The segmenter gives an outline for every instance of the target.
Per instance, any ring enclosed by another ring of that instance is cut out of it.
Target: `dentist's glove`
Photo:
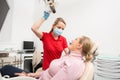
[[[43,16],[46,21],[50,15],[51,11],[49,4],[47,3],[45,6],[44,15],[45,16]]]
[[[50,15],[50,12],[44,11],[44,16],[43,16],[46,21]]]

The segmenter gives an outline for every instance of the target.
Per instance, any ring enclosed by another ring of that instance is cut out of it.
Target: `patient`
[[[85,67],[85,62],[92,61],[93,57],[93,52],[91,52],[91,51],[93,47],[93,43],[90,38],[85,36],[80,36],[82,37],[79,37],[72,41],[71,45],[69,47],[70,51],[70,55],[66,55],[58,59],[53,60],[50,65],[50,66],[47,70],[35,73],[30,73],[26,74],[20,73],[16,73],[16,75],[25,76],[35,77],[35,78],[39,77],[39,80],[76,80],[80,79],[80,78],[82,75],[84,71]]]
[[[85,36],[80,36],[82,37],[76,38],[76,39],[72,41],[71,45],[69,47],[70,51],[70,55],[68,55],[64,56],[59,59],[56,59],[51,62],[50,67],[46,70],[41,72],[35,73],[31,73],[27,74],[27,76],[36,77],[40,77],[39,80],[59,80],[57,79],[62,80],[76,80],[80,79],[80,78],[84,71],[85,67],[85,62],[90,61],[93,59],[93,53],[91,51],[93,47],[93,42],[90,40],[91,39]],[[22,74],[17,74],[20,75]]]

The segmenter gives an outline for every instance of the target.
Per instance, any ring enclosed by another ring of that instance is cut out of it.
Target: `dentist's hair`
[[[57,17],[53,24],[51,29],[50,32],[54,32],[53,31],[54,26],[58,24],[58,22],[63,22],[66,26],[66,23],[64,19],[60,17],[58,19]]]

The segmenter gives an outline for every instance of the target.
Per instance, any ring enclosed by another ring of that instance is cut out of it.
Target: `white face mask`
[[[63,30],[56,27],[53,31],[53,33],[57,36],[61,35],[63,32]]]

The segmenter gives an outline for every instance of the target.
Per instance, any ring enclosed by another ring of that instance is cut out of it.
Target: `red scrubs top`
[[[49,67],[50,63],[52,60],[60,58],[61,55],[63,50],[68,47],[67,43],[66,38],[60,35],[57,40],[55,40],[52,34],[53,33],[49,33],[43,32],[43,36],[41,40],[42,40],[43,44],[44,55],[43,56],[43,70],[45,70]]]

